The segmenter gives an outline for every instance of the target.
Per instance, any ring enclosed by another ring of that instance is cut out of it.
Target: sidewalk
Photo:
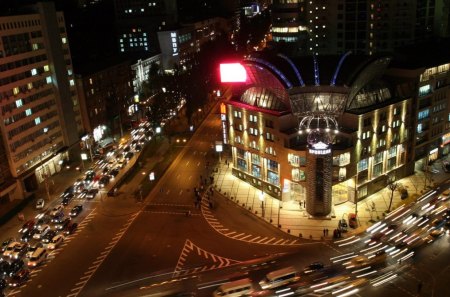
[[[225,197],[245,208],[266,222],[278,227],[283,231],[297,237],[310,238],[320,241],[324,236],[324,229],[328,229],[328,234],[324,239],[332,239],[334,229],[338,228],[338,221],[343,218],[348,221],[348,213],[355,213],[355,203],[347,202],[332,207],[331,220],[322,220],[309,218],[304,208],[300,208],[299,203],[295,201],[282,202],[266,194],[261,197],[261,191],[236,177],[232,175],[232,167],[220,162],[217,166],[217,172],[213,174],[215,189]],[[348,228],[348,234],[353,234],[361,232],[374,223],[383,218],[383,214],[389,207],[391,191],[385,188],[380,191],[358,202],[358,222],[359,228],[355,229]],[[402,201],[399,191],[395,191],[391,211],[403,203],[411,202],[416,194],[420,197],[421,191],[425,192],[425,181],[424,172],[416,169],[416,173],[398,181],[409,193],[409,198]],[[450,173],[445,173],[442,169],[442,162],[445,158],[435,162],[432,167],[433,171],[431,174],[434,184],[442,183],[450,178]]]

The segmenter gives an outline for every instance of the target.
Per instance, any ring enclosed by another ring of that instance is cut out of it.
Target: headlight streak
[[[420,227],[424,224],[429,221],[429,218],[426,219],[417,225],[419,227]]]
[[[412,251],[406,255],[398,260],[397,262],[401,263],[401,262],[406,260],[410,258],[414,255],[414,251]]]
[[[397,276],[397,274],[394,274],[390,276],[377,282],[372,283],[373,286],[376,287],[382,285],[382,284],[387,282],[391,280],[396,278]]]
[[[357,257],[357,255],[353,255],[345,258],[334,260],[333,263],[339,263],[339,262],[351,259]],[[342,264],[345,265],[345,263]],[[350,262],[345,262],[348,263]]]
[[[421,198],[417,200],[418,203],[421,202],[429,197],[435,193],[437,192],[434,190],[429,192],[428,192],[424,194]]]
[[[376,232],[385,226],[386,226],[386,223],[382,223],[382,224],[371,230],[370,233],[372,234]]]
[[[385,218],[388,219],[392,216],[393,216],[402,210],[404,210],[402,209],[406,206],[402,205],[396,209],[386,216]]]
[[[371,266],[370,266],[360,269],[352,271],[352,274],[354,274],[367,270],[371,269]]]
[[[344,284],[348,282],[346,281],[341,281],[343,282],[335,283],[336,284],[331,284],[328,286],[318,289],[314,290],[314,294],[315,293],[328,290],[333,288]]]
[[[359,237],[355,237],[353,236],[346,239],[346,241],[347,241],[349,242],[346,242],[342,243],[338,244],[339,247],[352,244],[360,240],[360,238]],[[343,240],[342,240],[338,242],[343,242]],[[347,240],[350,240],[351,238],[352,240],[350,241]],[[337,243],[337,242],[338,241],[334,242]]]
[[[378,272],[376,271],[378,270],[373,270],[364,274],[359,275],[355,276],[358,278],[365,277],[365,276],[370,275]]]
[[[288,292],[290,293],[281,294],[283,295],[278,295],[278,297],[282,297],[289,296],[294,294],[294,292]]]
[[[372,246],[370,247],[362,250],[359,252],[363,253],[370,250],[375,249],[379,246],[383,244],[381,242],[377,244],[378,245]]]
[[[334,261],[333,260],[348,256],[353,255],[354,255],[354,252],[351,252],[349,253],[337,256],[330,258],[330,261]]]
[[[405,248],[403,249],[394,255],[391,256],[394,258],[395,258],[408,251],[408,250],[409,249]]]
[[[411,209],[407,209],[406,211],[397,216],[392,219],[393,223],[394,222],[398,219],[402,217],[408,213],[411,212]]]
[[[339,297],[344,297],[352,295],[358,292],[360,290],[356,288],[354,290],[347,292],[343,294],[336,296]]]
[[[339,289],[335,291],[332,292],[333,296],[335,294],[337,294],[344,291],[354,288],[354,286],[355,285],[351,284],[347,286]]]
[[[373,229],[378,227],[381,223],[381,221],[380,221],[375,224],[366,229],[367,232],[371,232]]]
[[[275,291],[276,294],[281,293],[287,291],[291,290],[289,289],[291,288],[285,288],[283,289],[282,289]]]

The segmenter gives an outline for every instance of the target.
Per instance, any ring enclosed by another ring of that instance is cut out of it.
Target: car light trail
[[[375,287],[382,285],[382,284],[387,282],[391,280],[396,278],[397,276],[397,274],[394,274],[389,276],[387,275],[392,274],[392,272],[391,272],[386,275],[384,275],[377,279],[381,279],[381,280],[374,282],[372,285]],[[387,277],[383,279],[382,278],[384,277]]]
[[[378,270],[373,270],[364,274],[359,275],[355,276],[358,278],[365,277],[365,276],[370,275],[378,272],[376,271]]]
[[[353,294],[355,294],[360,290],[356,288],[356,289],[353,290],[337,296],[338,297],[344,297],[349,296]]]

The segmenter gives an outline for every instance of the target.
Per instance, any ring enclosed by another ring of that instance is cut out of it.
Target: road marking
[[[260,243],[267,239],[268,239],[268,237],[264,237],[264,238],[257,242],[258,243]]]
[[[231,232],[230,232],[226,234],[223,235],[228,236],[235,234],[237,232],[233,231]]]
[[[280,242],[284,242],[285,240],[286,239],[281,239],[273,243],[275,245],[279,244]]]
[[[257,237],[249,241],[252,242],[253,242],[259,239],[260,237],[261,236],[257,236]]]

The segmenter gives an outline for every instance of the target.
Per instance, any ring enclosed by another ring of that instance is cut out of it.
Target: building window
[[[371,132],[369,131],[365,131],[367,132],[363,132],[362,135],[362,139],[364,140],[370,138]]]
[[[292,176],[292,180],[295,181],[302,181],[306,180],[306,176],[304,171],[297,168],[293,168],[291,172]]]
[[[268,171],[267,178],[268,178],[268,182],[275,185],[279,185],[279,175],[277,173],[270,171]]]
[[[260,135],[259,134],[258,129],[254,128],[250,127],[252,128],[249,128],[249,134],[256,136]]]
[[[419,112],[418,115],[418,120],[424,119],[429,117],[429,109],[425,109],[425,110]]]
[[[247,162],[245,160],[238,158],[237,161],[237,165],[238,169],[242,170],[243,171],[247,171]]]
[[[46,83],[48,84],[52,83],[52,79],[49,75],[47,78],[46,76]]]
[[[19,90],[20,92],[19,87],[14,87],[13,90],[13,94],[15,95],[19,94]]]
[[[382,147],[384,147],[386,144],[386,140],[384,139],[379,139],[377,143],[377,148]]]
[[[255,123],[257,123],[257,116],[255,115],[250,114],[249,117],[249,121]]]
[[[382,173],[383,164],[381,163],[379,164],[377,164],[373,166],[373,177],[377,177],[381,175]]]
[[[250,147],[256,150],[259,150],[258,142],[256,141],[251,141],[249,145]]]
[[[235,125],[235,130],[240,131],[244,130],[243,129],[243,128],[242,124],[235,124],[234,127]]]
[[[395,168],[396,166],[396,159],[398,158],[394,157],[389,159],[388,160],[388,165],[387,163],[388,170],[391,170]]]
[[[22,99],[19,99],[15,101],[17,109],[18,108],[20,107],[23,106],[23,102]]]
[[[25,114],[27,115],[25,116],[30,116],[32,114],[32,110],[30,109],[26,109]]]
[[[427,85],[421,86],[419,89],[419,96],[424,96],[429,94],[430,92],[431,94],[431,88],[429,84]]]
[[[401,120],[395,120],[397,121],[393,121],[392,126],[394,128],[395,128],[399,127],[401,122],[399,121]]]
[[[240,135],[239,135],[235,137],[235,142],[238,144],[242,144],[243,143],[242,139]]]
[[[339,156],[333,157],[333,165],[336,166],[344,166],[350,164],[350,153],[346,152],[348,153],[340,154]]]
[[[261,178],[261,167],[257,165],[253,164],[252,167],[252,174],[254,177]]]
[[[365,118],[363,121],[363,126],[366,127],[371,126],[371,118]]]
[[[362,160],[361,159],[358,163],[358,167],[357,165],[358,172],[360,172],[366,170],[367,170],[368,166],[368,160],[367,158]]]
[[[276,153],[274,149],[272,148],[274,147],[266,147],[265,151],[268,155],[269,154],[276,156]]]
[[[260,156],[257,154],[251,154],[251,158],[252,164],[260,165]]]
[[[273,141],[274,141],[274,135],[272,133],[268,132],[266,132],[266,140]]]
[[[388,154],[388,158],[391,158],[396,157],[397,151],[397,146],[394,146],[390,148]]]
[[[234,117],[236,118],[240,118],[238,119],[242,118],[242,112],[240,111],[234,111]]]
[[[36,70],[35,68],[31,70],[31,74],[32,76],[37,75],[37,68]]]
[[[278,162],[274,161],[269,159],[268,162],[268,169],[273,171],[278,172]]]
[[[288,154],[288,161],[290,165],[295,166],[299,166],[300,159],[299,156],[292,154]]]
[[[265,120],[265,127],[270,128],[274,128],[274,124],[273,121],[269,120]]]
[[[37,125],[41,123],[41,121],[40,117],[36,117],[38,118],[35,118],[35,124]]]

